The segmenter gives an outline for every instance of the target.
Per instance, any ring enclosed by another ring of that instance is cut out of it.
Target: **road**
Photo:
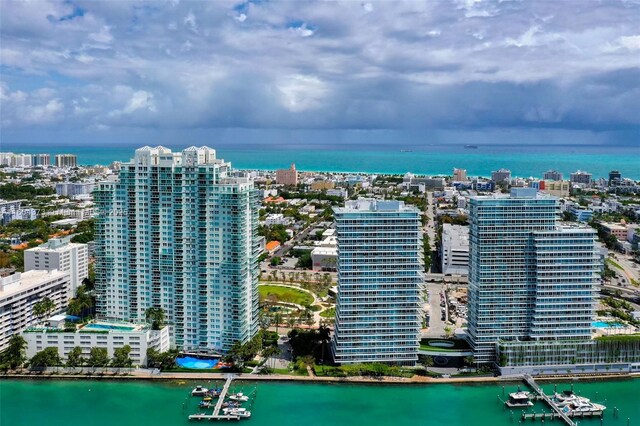
[[[443,283],[439,282],[437,283],[427,283],[426,287],[429,291],[429,298],[428,307],[430,314],[430,326],[427,331],[423,332],[423,337],[440,337],[444,335],[444,330],[446,323],[441,319],[440,294],[443,290]],[[436,235],[434,206],[433,201],[433,192],[426,192],[427,201],[425,214],[427,214],[428,220],[424,230],[429,238],[429,242],[432,248],[435,248]],[[434,257],[432,254],[432,261]]]
[[[623,269],[625,274],[631,281],[632,278],[635,282],[640,283],[640,265],[636,264],[627,257],[618,253],[614,253],[613,260],[620,265]]]

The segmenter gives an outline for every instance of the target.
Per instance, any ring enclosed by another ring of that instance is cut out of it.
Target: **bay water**
[[[497,397],[508,394],[524,384],[510,383],[389,385],[336,383],[233,382],[232,391],[255,392],[255,397],[250,407],[252,418],[241,422],[252,426],[275,425],[331,426],[426,425],[471,426],[493,426],[519,424],[521,410],[507,411]],[[0,424],[4,426],[70,426],[81,425],[104,426],[127,425],[176,426],[190,424],[186,416],[201,411],[197,408],[198,398],[189,395],[191,389],[197,384],[213,387],[222,383],[186,381],[165,382],[155,381],[128,381],[56,380],[0,380]],[[574,390],[579,394],[608,406],[602,424],[600,419],[579,419],[580,426],[594,425],[640,426],[640,378],[614,381],[574,382]],[[549,408],[538,402],[532,409],[536,412],[549,412]],[[547,393],[553,392],[554,384],[546,382],[541,384]],[[558,391],[570,388],[568,383],[557,383]],[[614,407],[619,415],[614,417]],[[552,424],[562,424],[558,419]]]

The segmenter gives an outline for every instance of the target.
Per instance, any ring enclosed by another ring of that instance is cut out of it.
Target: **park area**
[[[261,285],[258,287],[259,291],[260,300],[274,303],[281,302],[291,303],[303,306],[310,306],[314,300],[313,296],[308,292],[290,287],[271,285]]]

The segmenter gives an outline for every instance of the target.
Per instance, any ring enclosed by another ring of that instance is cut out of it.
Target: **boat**
[[[571,391],[564,391],[561,393],[554,393],[552,399],[553,402],[560,407],[567,406],[574,403],[583,402],[589,403],[591,401],[587,398],[583,397],[577,395]]]
[[[530,401],[531,397],[531,393],[524,391],[517,391],[519,392],[509,393],[509,399],[504,403],[509,407],[513,408],[518,407],[525,407],[534,406],[533,402]]]
[[[211,402],[210,400],[208,401],[204,400],[200,402],[199,405],[200,408],[210,408],[211,406]]]
[[[198,385],[192,390],[191,395],[194,396],[205,396],[208,391],[208,389],[203,387],[203,386]]]
[[[478,149],[478,146],[476,145],[464,145],[464,148],[469,149]]]
[[[598,413],[604,411],[607,407],[603,405],[581,400],[583,401],[574,402],[563,407],[562,410],[565,414],[572,415],[578,413],[584,414],[585,413]]]
[[[245,402],[249,400],[249,397],[245,395],[241,392],[238,392],[238,393],[230,395],[229,398],[232,401]]]
[[[251,412],[244,408],[225,408],[222,410],[225,415],[233,416],[237,416],[241,418],[247,418],[251,417]]]
[[[400,152],[406,153],[411,152],[413,152],[413,150],[405,149],[401,149]]]

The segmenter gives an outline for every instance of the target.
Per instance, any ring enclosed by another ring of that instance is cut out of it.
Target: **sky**
[[[640,0],[483,1],[479,0],[383,1],[228,1],[1,1],[0,6],[0,143],[43,143],[73,140],[86,144],[172,137],[195,143],[210,135],[225,135],[231,128],[234,140],[269,141],[279,138],[306,138],[311,132],[316,140],[361,132],[387,142],[389,135],[409,135],[417,140],[443,139],[471,141],[480,134],[511,141],[515,135],[543,135],[550,140],[640,143]]]

